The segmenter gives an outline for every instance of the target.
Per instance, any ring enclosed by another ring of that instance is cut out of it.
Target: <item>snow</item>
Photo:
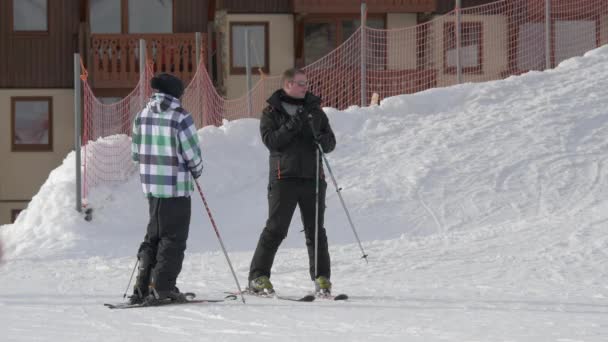
[[[350,294],[349,302],[297,303],[249,297],[247,305],[235,302],[115,311],[108,310],[101,303],[120,301],[135,262],[135,254],[147,222],[147,204],[141,193],[138,176],[132,173],[124,183],[93,188],[90,198],[94,219],[88,223],[74,209],[74,154],[52,173],[15,224],[0,227],[5,256],[0,285],[0,328],[3,341],[313,341],[605,341],[608,334],[608,168],[608,83],[608,46],[561,63],[556,69],[491,82],[462,85],[385,99],[379,106],[343,110],[326,109],[339,144],[328,157],[370,262],[365,264],[332,184],[328,188],[326,223],[330,245],[334,291]],[[249,263],[266,217],[267,151],[259,139],[258,120],[247,119],[223,123],[222,127],[205,127],[199,131],[206,166],[200,182],[242,286],[245,285]],[[178,287],[215,299],[236,288],[199,196],[195,192],[188,248]],[[296,212],[289,235],[278,252],[271,280],[282,295],[303,295],[312,289],[300,220]]]

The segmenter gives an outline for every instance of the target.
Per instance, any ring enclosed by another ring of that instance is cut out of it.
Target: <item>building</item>
[[[279,75],[287,67],[313,65],[352,37],[360,25],[360,0],[0,0],[0,113],[1,144],[0,150],[0,224],[9,223],[28,203],[48,176],[74,147],[74,53],[79,52],[88,73],[88,82],[98,100],[104,103],[112,103],[130,94],[140,78],[138,40],[146,40],[147,52],[155,72],[164,71],[176,74],[187,83],[197,71],[197,45],[203,50],[200,55],[219,93],[230,99],[241,97],[246,93],[245,70],[245,31],[249,31],[251,64],[255,68],[253,82],[259,79],[261,74]],[[574,7],[571,0],[551,0],[549,56],[545,55],[545,0],[462,0],[461,75],[464,82],[492,80],[556,65],[563,60],[608,43],[608,7],[603,0],[579,0]],[[382,97],[457,84],[454,0],[367,0],[367,24],[371,29],[367,75],[367,94],[377,93]],[[341,99],[329,99],[328,104],[342,107],[357,103],[359,65],[346,60],[312,69],[315,86],[338,93]],[[344,74],[338,81],[325,82],[324,73]],[[196,41],[196,32],[201,32],[201,41]],[[356,45],[351,54],[357,58]]]
[[[86,67],[90,70],[89,81],[97,95],[104,101],[111,102],[129,93],[137,82],[136,46],[140,37],[148,41],[149,55],[155,60],[155,69],[177,72],[187,81],[196,66],[194,60],[195,32],[206,33],[210,14],[214,13],[215,1],[202,0],[0,0],[0,113],[0,127],[3,138],[0,144],[0,224],[10,223],[28,203],[48,177],[50,171],[58,166],[74,146],[74,53],[80,52]],[[188,49],[187,60],[175,48]]]

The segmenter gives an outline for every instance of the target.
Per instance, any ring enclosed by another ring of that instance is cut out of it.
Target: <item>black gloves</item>
[[[290,131],[297,131],[301,130],[307,119],[304,111],[303,108],[298,108],[295,115],[291,116],[289,120],[285,123],[286,128]]]
[[[290,131],[298,131],[302,129],[303,123],[301,119],[298,115],[293,115],[285,124],[286,128]]]
[[[202,168],[199,172],[193,171],[191,173],[194,179],[198,179],[202,174]]]

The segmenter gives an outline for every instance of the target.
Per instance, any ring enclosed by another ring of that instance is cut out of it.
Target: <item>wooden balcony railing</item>
[[[293,0],[293,8],[295,13],[360,13],[360,1],[344,0]],[[432,12],[436,10],[437,6],[437,0],[366,0],[369,13],[402,12]]]
[[[139,39],[146,39],[146,57],[154,62],[154,72],[170,72],[181,78],[186,85],[191,80],[196,70],[196,45],[194,33],[179,33],[175,34],[91,34],[90,47],[88,58],[88,68],[93,88],[133,88],[139,80]],[[200,45],[202,50],[205,45],[205,35]],[[201,51],[201,59],[205,56]]]

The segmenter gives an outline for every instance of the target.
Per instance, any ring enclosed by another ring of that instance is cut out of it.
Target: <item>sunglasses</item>
[[[307,81],[299,81],[297,82],[293,81],[291,82],[301,87],[305,87],[309,84],[308,83]]]

